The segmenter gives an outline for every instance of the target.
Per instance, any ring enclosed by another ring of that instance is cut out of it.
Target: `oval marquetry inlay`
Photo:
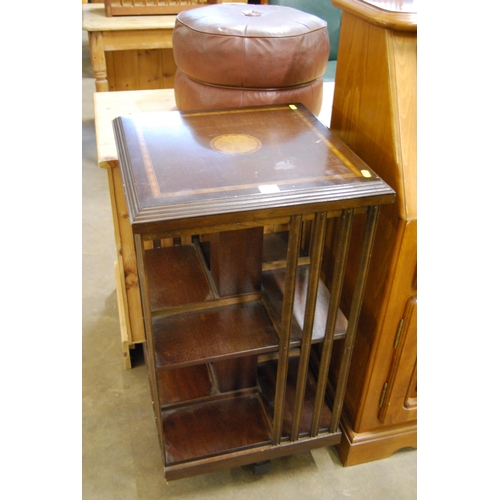
[[[244,154],[256,151],[261,148],[261,141],[251,135],[243,134],[225,134],[216,137],[210,141],[210,145],[213,149],[224,153],[233,154]]]

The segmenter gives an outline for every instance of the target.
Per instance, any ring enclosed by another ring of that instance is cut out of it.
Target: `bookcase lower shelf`
[[[183,368],[165,371],[160,386],[164,388],[161,398],[162,410],[161,414],[165,437],[164,446],[167,466],[194,460],[271,444],[272,438],[271,431],[277,370],[277,359],[267,359],[259,362],[258,358],[252,357],[249,361],[257,368],[254,380],[249,381],[247,376],[234,381],[240,388],[221,393],[219,382],[210,364],[196,365],[187,369]],[[299,356],[293,356],[290,360],[287,382],[282,438],[287,441],[291,431],[295,385]],[[304,410],[300,424],[300,434],[305,437],[311,424],[314,396],[316,388],[315,378],[311,371],[308,376]],[[320,433],[327,432],[332,416],[328,405],[324,404],[322,408]],[[179,389],[181,377],[186,391],[182,394],[166,394],[169,388]]]
[[[212,272],[214,268],[209,245],[200,243],[200,235],[194,235],[190,243],[159,246],[144,250],[144,265],[148,281],[148,294],[151,311],[151,352],[147,356],[153,392],[157,392],[158,418],[167,480],[285,455],[299,449],[340,443],[339,429],[330,430],[336,390],[329,381],[322,392],[318,392],[318,379],[331,295],[324,283],[317,279],[314,320],[311,325],[307,363],[300,369],[303,341],[307,302],[307,292],[311,277],[311,259],[303,257],[297,267],[293,295],[288,291],[286,261],[288,242],[288,231],[279,233],[254,233],[263,240],[262,251],[263,259],[272,255],[273,264],[260,263],[260,287],[253,291],[221,297]],[[294,304],[286,353],[286,374],[280,367],[280,345],[283,305],[287,292]],[[339,308],[331,339],[345,339],[349,322]],[[277,437],[273,432],[276,407],[280,408],[280,432]],[[310,434],[315,418],[317,429],[313,439]],[[301,402],[300,410],[294,409],[298,398]],[[298,380],[303,380],[303,389],[299,389]]]

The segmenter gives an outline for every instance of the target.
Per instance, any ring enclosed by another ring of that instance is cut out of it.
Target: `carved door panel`
[[[417,418],[417,297],[413,297],[408,300],[395,338],[393,358],[387,380],[382,390],[378,419],[383,423],[394,424],[409,421]]]

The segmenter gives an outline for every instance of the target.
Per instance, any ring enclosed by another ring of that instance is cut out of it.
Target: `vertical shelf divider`
[[[339,428],[340,420],[347,382],[350,364],[352,356],[352,351],[359,318],[369,265],[375,237],[375,233],[380,211],[380,206],[370,206],[368,210],[367,218],[356,278],[356,282],[350,310],[348,328],[343,348],[343,353],[339,371],[339,375],[336,389],[330,428],[330,432],[334,432]]]
[[[306,306],[302,336],[301,349],[297,379],[292,423],[291,440],[295,442],[298,438],[300,421],[303,405],[309,366],[309,360],[316,305],[324,242],[326,231],[326,226],[327,216],[326,212],[319,212],[315,216],[312,233],[312,245],[310,271],[307,293]]]
[[[152,316],[150,306],[150,302],[148,280],[145,270],[145,250],[141,234],[134,234],[135,251],[137,262],[141,296],[146,334],[146,350],[147,357],[146,362],[147,368],[156,423],[162,454],[164,454],[163,446],[164,440],[161,412],[161,407],[156,369],[155,354],[154,338],[152,330]]]
[[[327,383],[328,372],[330,363],[334,337],[334,332],[341,295],[349,246],[354,214],[354,209],[348,209],[343,211],[341,218],[339,233],[339,245],[338,254],[335,258],[334,270],[325,336],[321,356],[313,415],[311,429],[311,437],[317,436],[319,431],[319,425]]]

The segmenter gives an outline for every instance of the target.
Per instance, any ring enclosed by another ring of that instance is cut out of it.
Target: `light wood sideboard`
[[[383,207],[353,355],[342,420],[343,438],[337,448],[344,465],[353,465],[386,457],[404,447],[417,447],[417,209],[416,186],[417,155],[416,120],[417,24],[416,1],[410,0],[332,0],[332,4],[343,11],[331,123],[331,129],[397,192],[396,204]],[[347,282],[353,282],[348,272]]]
[[[146,341],[139,286],[139,282],[133,237],[119,167],[116,146],[112,126],[112,120],[120,116],[138,112],[169,111],[176,109],[173,89],[161,89],[157,90],[100,92],[94,93],[94,108],[98,165],[107,170],[111,206],[113,219],[117,257],[115,264],[115,274],[121,338],[125,368],[132,368],[131,352],[137,344],[142,344]]]

